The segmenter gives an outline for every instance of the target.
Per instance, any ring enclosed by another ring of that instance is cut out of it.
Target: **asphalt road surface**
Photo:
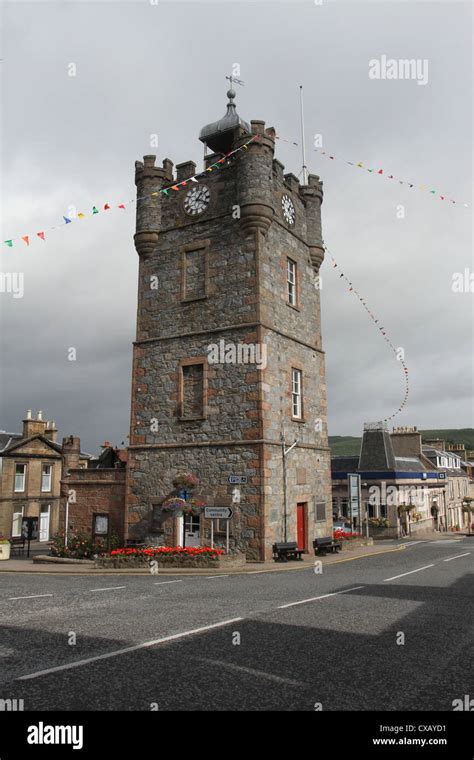
[[[68,576],[0,573],[0,699],[24,699],[24,710],[228,710],[371,710],[452,711],[452,701],[473,693],[473,577],[474,539],[411,542],[404,550],[324,566],[321,574],[308,569],[221,576]]]

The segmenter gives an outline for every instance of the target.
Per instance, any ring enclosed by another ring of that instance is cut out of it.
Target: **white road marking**
[[[268,570],[263,570],[259,571],[250,571],[247,573],[243,573],[244,575],[255,574],[259,574],[272,572],[274,571]]]
[[[228,662],[206,658],[196,658],[201,662],[207,663],[222,668],[248,674],[276,682],[299,687],[307,685],[302,682],[293,680],[262,671]]]
[[[471,554],[472,553],[469,552],[462,554],[451,557],[443,560],[445,562],[451,561],[455,559],[467,556]]]
[[[387,579],[384,579],[384,582],[394,580],[411,574],[416,573],[434,566],[434,564],[429,564],[431,565],[424,566],[415,570],[411,571],[395,576],[391,577]]]
[[[172,581],[158,582],[153,584],[156,585],[164,585],[174,583],[179,583],[183,581],[181,580],[170,580]]]
[[[277,609],[283,609],[310,602],[330,597],[337,595],[346,593],[357,590],[363,588],[363,586],[359,586],[348,589],[336,592],[329,593],[324,595],[295,602],[279,606]]]
[[[227,574],[221,574],[223,575],[205,576],[205,578],[210,579],[218,578],[229,577],[229,575]]]
[[[402,545],[407,546],[423,543],[427,543],[429,541],[427,540],[414,540],[412,541],[406,542],[406,543]]]
[[[54,595],[52,594],[44,594],[40,595],[23,596],[19,597],[11,597],[7,599],[9,600],[14,600],[31,599],[35,598],[50,597]]]
[[[106,591],[122,589],[126,588],[126,586],[121,586],[119,587],[111,587],[103,588],[91,589],[88,591],[92,592],[95,592]]]
[[[440,544],[448,544],[457,543],[463,540],[464,539],[441,539],[439,540],[431,541],[428,543],[437,545]]]
[[[153,640],[111,652],[47,669],[19,677],[17,680],[30,680],[45,675],[68,670],[95,662],[130,653],[154,646],[183,638],[229,625],[244,620],[240,617],[238,617],[217,623]]]

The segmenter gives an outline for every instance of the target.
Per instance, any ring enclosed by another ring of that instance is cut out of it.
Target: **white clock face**
[[[293,225],[295,221],[295,209],[292,201],[289,196],[285,194],[282,197],[282,210],[283,216],[285,220],[289,225]]]
[[[210,191],[205,185],[200,185],[190,189],[185,196],[184,205],[184,209],[188,214],[192,216],[201,214],[205,211],[209,204],[210,198]]]

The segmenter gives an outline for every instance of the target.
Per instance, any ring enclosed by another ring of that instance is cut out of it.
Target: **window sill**
[[[298,312],[301,312],[301,310],[299,306],[298,305],[294,305],[290,303],[287,300],[286,304],[288,307]]]
[[[206,293],[205,295],[198,296],[186,298],[181,298],[181,302],[182,304],[205,300],[209,297]]]
[[[301,418],[293,417],[292,415],[291,420],[294,422],[304,424],[306,423],[306,419],[305,418]]]
[[[178,422],[200,421],[203,421],[207,419],[205,416],[201,416],[183,417],[182,416],[178,417]]]

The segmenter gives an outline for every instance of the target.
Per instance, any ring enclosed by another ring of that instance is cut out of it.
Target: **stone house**
[[[32,413],[29,409],[23,423],[23,430],[21,434],[2,434],[2,450],[0,454],[0,533],[8,538],[21,536],[22,530],[22,521],[24,517],[36,518],[34,538],[46,543],[60,528],[61,479],[66,459],[64,448],[57,443],[57,430],[54,421],[49,422],[43,419],[42,412],[38,411],[36,419],[32,418]],[[79,451],[78,460],[79,466],[86,467],[89,456]]]

